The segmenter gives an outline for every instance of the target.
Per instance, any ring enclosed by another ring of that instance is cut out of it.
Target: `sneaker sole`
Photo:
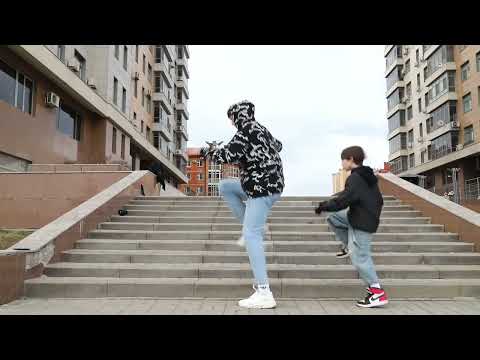
[[[341,256],[337,255],[335,256],[339,259],[341,259],[346,258],[350,256],[349,254],[344,254],[346,255],[339,255]]]
[[[384,300],[376,303],[368,304],[358,304],[357,302],[357,306],[364,308],[368,308],[381,307],[387,305],[389,301],[388,300]]]
[[[261,305],[249,306],[243,305],[243,306],[239,304],[238,305],[243,308],[254,309],[268,309],[275,308],[277,306],[275,302],[274,304]]]

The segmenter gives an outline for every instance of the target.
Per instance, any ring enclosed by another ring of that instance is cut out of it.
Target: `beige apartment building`
[[[333,194],[335,194],[344,190],[345,188],[345,184],[347,179],[350,174],[350,171],[347,171],[343,169],[341,169],[336,173],[332,174],[333,190]]]
[[[393,173],[400,175],[425,175],[425,187],[441,195],[452,190],[454,181],[452,169],[458,169],[458,179],[459,195],[461,200],[474,200],[480,196],[480,45],[386,45],[385,50],[386,70],[385,74],[387,86],[386,90],[389,150],[389,161]]]
[[[189,50],[187,45],[11,45],[0,47],[0,168],[5,170],[24,171],[33,163],[120,163],[132,169],[146,169],[153,161],[162,163],[167,173],[167,179],[174,187],[187,182],[185,166],[187,159],[186,153],[188,112],[187,108],[189,75],[188,68]]]

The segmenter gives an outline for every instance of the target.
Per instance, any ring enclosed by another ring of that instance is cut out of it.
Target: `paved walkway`
[[[59,315],[76,314],[83,315],[90,314],[94,315],[107,314],[115,315],[126,314],[151,315],[178,315],[182,314],[203,315],[231,315],[254,314],[282,315],[293,314],[316,315],[347,315],[351,314],[362,315],[430,315],[434,314],[447,315],[480,314],[480,298],[460,298],[452,300],[401,300],[393,301],[386,307],[382,309],[363,309],[356,307],[352,300],[279,300],[276,309],[262,310],[252,310],[240,308],[235,300],[209,299],[178,299],[108,298],[104,299],[24,299],[0,306],[0,315]]]

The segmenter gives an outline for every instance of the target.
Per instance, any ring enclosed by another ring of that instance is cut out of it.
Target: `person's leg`
[[[265,224],[273,204],[280,198],[280,194],[276,195],[257,198],[251,198],[247,200],[245,216],[243,227],[243,235],[245,239],[250,262],[255,279],[257,285],[268,285],[268,279],[266,267],[263,238],[265,230]]]
[[[349,228],[349,248],[351,253],[350,257],[353,265],[359,273],[360,278],[364,281],[368,288],[366,299],[357,302],[357,305],[363,307],[371,307],[382,306],[388,303],[388,298],[381,286],[377,275],[371,254],[371,246],[372,234],[357,229]]]
[[[346,249],[348,248],[348,234],[349,224],[347,214],[347,209],[334,213],[327,217],[327,222],[330,228],[335,234],[336,239],[341,242],[343,248]]]
[[[220,195],[224,198],[236,218],[243,224],[246,206],[244,202],[247,200],[247,196],[243,190],[241,184],[239,180],[231,179],[226,179],[219,182],[219,191]]]
[[[280,193],[276,195],[258,198],[249,198],[247,202],[243,228],[243,236],[245,239],[251,267],[254,275],[257,291],[249,298],[239,302],[240,306],[252,308],[271,308],[277,305],[270,290],[269,285],[264,248],[263,237],[265,229],[265,224],[270,211],[274,203],[280,198]]]
[[[349,246],[351,253],[351,257],[352,263],[359,273],[360,278],[369,286],[379,283],[371,255],[371,244],[372,234],[357,229],[349,228]]]

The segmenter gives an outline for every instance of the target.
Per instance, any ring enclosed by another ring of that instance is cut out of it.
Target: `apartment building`
[[[351,172],[343,169],[338,169],[340,170],[336,173],[332,174],[333,190],[333,194],[335,194],[344,190],[346,181],[349,176]]]
[[[6,169],[20,171],[32,163],[121,163],[134,170],[147,168],[153,161],[161,161],[167,173],[167,180],[176,186],[187,181],[185,170],[187,156],[185,151],[174,152],[185,148],[188,137],[187,129],[188,69],[189,50],[186,45],[14,45],[0,47],[0,166]],[[177,98],[176,81],[185,88],[181,98]],[[171,125],[176,119],[183,126],[178,128]],[[164,89],[158,83],[160,78],[166,79]]]
[[[222,179],[233,178],[239,178],[239,169],[238,165],[230,164],[219,164],[209,160],[204,160],[200,155],[200,148],[188,148],[187,151],[188,156],[187,169],[188,184],[181,185],[180,190],[190,196],[219,196],[219,192],[218,187],[219,183]]]
[[[389,153],[389,160],[392,172],[399,175],[425,175],[425,187],[440,195],[453,190],[453,184],[457,181],[460,200],[468,200],[477,199],[480,195],[480,45],[387,45],[385,49],[386,73],[386,87]]]

